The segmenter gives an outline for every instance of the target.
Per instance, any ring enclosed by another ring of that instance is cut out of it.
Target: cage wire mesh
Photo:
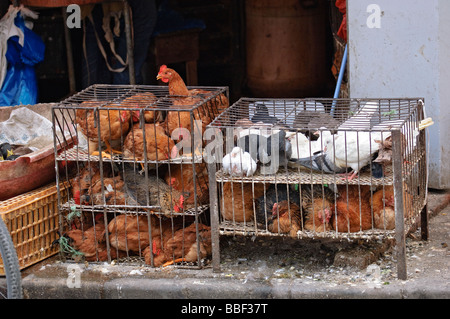
[[[216,162],[210,165],[210,174],[214,174],[216,183],[210,183],[211,205],[216,208],[211,210],[212,228],[217,227],[219,234],[261,236],[290,236],[296,238],[383,239],[405,234],[415,229],[426,204],[426,154],[425,133],[422,127],[423,119],[423,98],[385,99],[272,99],[241,98],[212,122],[208,127],[215,130],[217,138],[211,146],[212,154]],[[223,146],[216,141],[224,141]]]
[[[77,141],[75,146],[56,154],[57,179],[69,183],[72,190],[65,196],[59,196],[58,204],[61,214],[60,223],[63,236],[60,240],[61,251],[67,260],[82,261],[113,261],[124,263],[137,263],[157,266],[175,264],[179,267],[202,267],[211,255],[211,241],[209,219],[209,193],[207,167],[202,158],[203,141],[202,136],[206,126],[228,106],[228,89],[224,87],[189,87],[193,96],[178,96],[170,95],[166,86],[94,85],[68,98],[52,108],[55,145],[69,137]]]

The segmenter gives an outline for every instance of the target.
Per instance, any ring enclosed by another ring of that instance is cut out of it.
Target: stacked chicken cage
[[[209,171],[213,177],[210,183],[211,209],[211,224],[213,232],[213,267],[218,271],[220,262],[219,235],[290,236],[295,238],[376,239],[396,238],[400,278],[406,276],[405,255],[405,235],[416,228],[422,215],[422,232],[426,237],[426,184],[427,176],[424,109],[423,99],[265,99],[241,98],[212,122],[207,128],[214,131],[215,139],[208,145]]]
[[[209,193],[207,167],[202,157],[202,135],[207,125],[228,106],[228,89],[224,87],[192,87],[188,97],[171,94],[166,86],[93,85],[63,101],[52,109],[55,143],[60,143],[60,132],[70,131],[78,142],[76,146],[56,155],[56,163],[62,165],[56,165],[58,180],[71,184],[71,191],[65,196],[58,190],[58,204],[60,212],[60,246],[63,257],[67,260],[96,262],[103,261],[122,263],[144,263],[155,267],[174,264],[181,267],[202,267],[211,255],[211,241],[209,221]]]

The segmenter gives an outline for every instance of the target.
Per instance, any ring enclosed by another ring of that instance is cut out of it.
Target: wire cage
[[[208,144],[209,154],[211,217],[213,237],[213,268],[220,269],[220,254],[218,242],[220,235],[289,236],[296,238],[373,239],[396,238],[400,278],[406,276],[405,235],[421,225],[422,235],[426,238],[426,190],[427,175],[424,110],[423,98],[384,99],[268,99],[241,98],[212,122],[207,128],[214,131],[215,138]]]
[[[194,93],[190,96],[171,96],[166,86],[124,85],[93,85],[61,102],[52,108],[55,143],[60,143],[61,132],[69,131],[77,143],[73,148],[65,150],[56,156],[57,179],[69,183],[72,190],[65,196],[59,192],[58,201],[60,212],[60,233],[64,235],[59,240],[62,255],[66,260],[98,262],[102,261],[160,266],[174,264],[179,267],[203,267],[211,254],[211,243],[209,214],[205,214],[209,209],[209,183],[206,164],[202,156],[202,135],[207,125],[228,106],[228,87],[187,87]]]

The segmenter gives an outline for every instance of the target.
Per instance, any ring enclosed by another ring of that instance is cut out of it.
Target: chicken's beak
[[[157,80],[160,80],[162,77],[162,75],[158,73],[158,75],[156,77]]]
[[[124,111],[120,113],[120,118],[119,118],[121,123],[127,122],[126,121],[127,115],[126,111]]]
[[[272,211],[272,216],[275,218],[277,215],[278,208],[278,204],[276,203],[274,203]]]

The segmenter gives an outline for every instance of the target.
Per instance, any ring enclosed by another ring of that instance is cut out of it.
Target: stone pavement
[[[24,298],[33,299],[63,298],[68,299],[90,298],[107,299],[115,298],[230,299],[267,299],[310,298],[319,299],[341,298],[441,298],[450,299],[449,245],[450,241],[450,194],[439,191],[431,191],[429,197],[429,241],[422,242],[415,233],[407,239],[407,263],[408,279],[404,281],[396,279],[396,267],[395,256],[390,245],[359,243],[354,244],[298,241],[294,243],[287,239],[279,238],[274,240],[226,237],[221,239],[221,272],[216,273],[209,268],[199,270],[174,268],[154,269],[148,267],[101,264],[84,264],[62,263],[56,256],[22,271]],[[356,263],[342,263],[341,259],[350,260],[348,252],[353,253],[359,249],[360,253],[354,259]]]

